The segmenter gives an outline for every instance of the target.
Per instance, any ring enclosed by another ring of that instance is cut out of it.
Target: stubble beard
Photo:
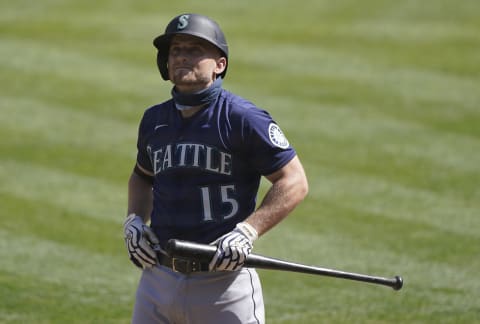
[[[188,74],[181,71],[177,72],[177,71],[173,73],[173,78],[172,80],[175,85],[176,86],[182,89],[192,89],[188,92],[193,92],[201,90],[207,87],[212,81],[211,77],[207,76],[208,75],[197,74],[192,71],[188,71]]]

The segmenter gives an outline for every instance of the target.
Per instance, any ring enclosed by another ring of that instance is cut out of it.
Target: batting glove
[[[253,246],[253,242],[259,237],[257,232],[250,224],[243,222],[236,225],[236,228],[232,231],[224,235],[214,242],[217,246],[216,252],[209,265],[209,271],[235,271],[240,269],[243,265],[247,257],[251,253]]]
[[[124,226],[125,241],[130,259],[136,266],[142,269],[145,268],[149,268],[156,264],[158,261],[155,251],[152,247],[159,244],[159,240],[149,226],[144,223],[141,217],[131,213],[126,219]]]

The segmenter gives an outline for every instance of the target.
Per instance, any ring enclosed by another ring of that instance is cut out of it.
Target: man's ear
[[[225,70],[227,66],[227,60],[225,57],[221,57],[216,60],[216,66],[215,73],[218,75],[222,74]]]

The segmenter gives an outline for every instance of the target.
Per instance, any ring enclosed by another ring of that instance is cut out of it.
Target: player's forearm
[[[262,235],[280,222],[302,201],[306,193],[305,187],[301,187],[297,184],[287,183],[275,183],[267,193],[259,208],[246,221],[253,226],[257,231],[258,235]]]
[[[128,205],[127,214],[131,214],[134,213],[139,216],[143,218],[144,222],[146,222],[149,220],[152,209],[152,203],[153,199],[152,188],[151,183],[142,178],[135,173],[132,173],[128,183]]]
[[[246,221],[256,229],[259,236],[265,233],[284,219],[305,197],[308,192],[308,183],[302,166],[297,157],[285,167],[277,173],[267,177],[273,184],[265,196],[260,206]]]

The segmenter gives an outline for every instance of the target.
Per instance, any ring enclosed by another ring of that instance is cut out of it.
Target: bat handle
[[[206,262],[210,261],[214,255],[216,251],[216,246],[211,245],[199,244],[191,242],[178,240],[174,239],[170,239],[166,245],[166,250],[167,254],[171,257],[177,257],[194,258],[201,261]]]

